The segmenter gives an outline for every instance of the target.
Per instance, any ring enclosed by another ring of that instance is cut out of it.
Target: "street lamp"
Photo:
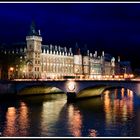
[[[12,67],[10,67],[10,71],[13,72],[14,68]]]
[[[9,77],[11,80],[13,78],[13,74],[14,68],[12,67],[9,68],[10,72]]]

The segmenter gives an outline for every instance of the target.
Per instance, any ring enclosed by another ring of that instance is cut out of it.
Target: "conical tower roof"
[[[38,32],[36,30],[36,26],[34,21],[33,20],[30,26],[30,30],[28,35],[31,36],[36,35],[34,36],[39,36]]]

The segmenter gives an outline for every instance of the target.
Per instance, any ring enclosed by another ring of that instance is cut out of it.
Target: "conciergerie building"
[[[26,42],[27,43],[22,46],[16,47],[12,47],[12,49],[8,49],[4,48],[1,49],[1,53],[5,55],[17,56],[13,61],[8,67],[8,79],[12,78],[17,79],[25,78],[26,79],[61,79],[67,77],[74,77],[95,79],[99,79],[103,77],[103,76],[112,77],[116,75],[128,74],[132,73],[131,67],[129,61],[120,61],[120,60],[119,56],[115,62],[115,58],[108,54],[105,54],[103,50],[100,56],[96,51],[93,53],[88,50],[86,50],[82,53],[79,48],[77,42],[74,51],[72,48],[62,47],[58,45],[43,45],[40,30],[37,31],[33,22],[31,25],[29,34],[26,37]]]

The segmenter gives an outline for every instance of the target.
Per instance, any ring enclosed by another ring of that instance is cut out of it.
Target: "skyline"
[[[5,3],[0,3],[0,18],[1,20],[0,43],[6,43],[10,44],[18,42],[25,42],[25,36],[28,34],[31,22],[34,20],[36,24],[37,28],[41,30],[41,34],[43,38],[43,44],[51,44],[65,46],[74,48],[77,41],[79,46],[82,49],[86,43],[88,48],[93,52],[97,50],[98,52],[104,51],[113,55],[118,56],[125,60],[129,60],[132,62],[132,66],[136,67],[140,67],[140,64],[136,63],[139,59],[140,33],[140,26],[139,28],[140,20],[140,3],[85,3]]]

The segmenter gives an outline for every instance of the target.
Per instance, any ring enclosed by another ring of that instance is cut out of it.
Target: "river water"
[[[3,137],[140,137],[140,98],[136,94],[131,91],[121,88],[123,89],[115,89],[107,90],[103,93],[101,97],[80,100],[76,102],[72,103],[67,103],[67,98],[65,94],[53,94],[36,96],[24,97],[20,97],[19,99],[3,100],[0,101],[0,136]]]

